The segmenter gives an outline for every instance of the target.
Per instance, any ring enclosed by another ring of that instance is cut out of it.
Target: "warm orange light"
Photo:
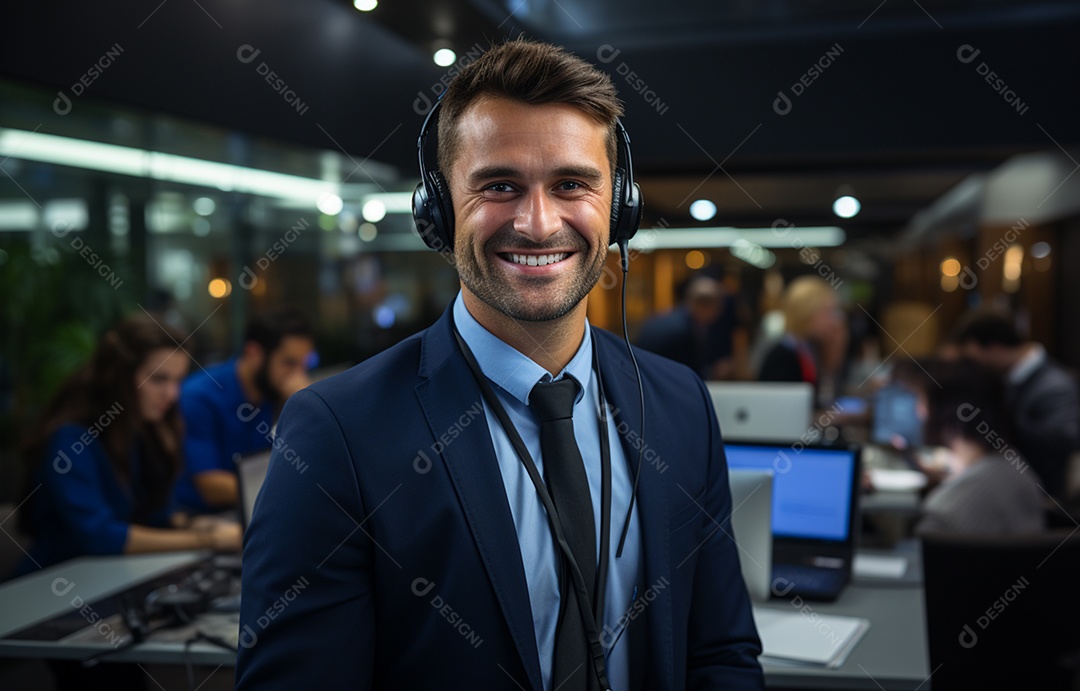
[[[211,296],[215,298],[223,298],[227,296],[231,293],[231,284],[228,280],[220,278],[213,278],[208,285],[208,291]]]
[[[954,258],[950,257],[944,260],[941,264],[941,272],[943,276],[950,277],[957,277],[961,270],[961,265],[959,261]]]
[[[685,262],[689,268],[695,270],[702,268],[705,263],[705,256],[700,250],[692,250],[686,254]]]

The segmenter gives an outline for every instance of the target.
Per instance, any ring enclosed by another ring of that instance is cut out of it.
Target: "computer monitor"
[[[788,445],[724,443],[729,469],[772,470],[773,476],[772,529],[774,538],[822,541],[839,543],[851,540],[854,528],[858,481],[858,448]]]
[[[890,384],[879,390],[874,396],[873,426],[871,438],[875,443],[906,448],[922,446],[922,430],[923,422],[919,418],[917,411],[917,394],[897,384]]]
[[[762,382],[706,382],[717,415],[722,436],[726,441],[758,441],[793,442],[802,438],[810,428],[813,411],[814,389],[810,383]]]

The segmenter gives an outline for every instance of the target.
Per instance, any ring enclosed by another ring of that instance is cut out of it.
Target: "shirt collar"
[[[1038,343],[1034,343],[1020,360],[1009,372],[1007,376],[1008,382],[1013,385],[1021,383],[1029,377],[1038,367],[1042,365],[1046,358],[1046,352],[1044,347]]]
[[[484,375],[493,383],[526,405],[533,387],[541,381],[552,380],[551,376],[545,369],[525,355],[501,340],[479,323],[468,310],[459,291],[453,307],[454,322],[462,338],[472,351]],[[580,387],[575,404],[581,400],[592,373],[593,347],[589,324],[586,318],[584,339],[568,365],[554,379],[570,376],[578,382]]]

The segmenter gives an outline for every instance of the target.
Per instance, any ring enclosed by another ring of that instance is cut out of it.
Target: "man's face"
[[[291,390],[285,382],[306,372],[308,359],[314,348],[314,341],[310,337],[293,335],[283,337],[277,348],[270,352],[269,357],[264,357],[256,373],[256,384],[265,396],[279,403],[286,398],[285,391]]]
[[[529,105],[490,96],[472,104],[459,120],[459,152],[449,168],[449,181],[456,218],[454,258],[465,291],[502,314],[519,321],[546,321],[564,316],[584,299],[600,277],[607,251],[612,194],[610,165],[606,151],[608,129],[572,106],[561,104]]]
[[[692,319],[698,324],[704,326],[710,324],[722,315],[725,292],[723,285],[718,281],[706,276],[699,276],[691,282],[687,288],[686,297],[686,303]]]

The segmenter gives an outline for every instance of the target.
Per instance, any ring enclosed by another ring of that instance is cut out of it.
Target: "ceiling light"
[[[434,52],[433,59],[435,64],[441,67],[448,67],[456,62],[457,56],[453,50],[449,48],[442,48]]]
[[[709,221],[715,216],[717,209],[714,203],[705,199],[700,199],[693,202],[689,208],[691,216],[696,220],[701,221]]]
[[[836,199],[833,204],[833,211],[838,217],[845,218],[851,218],[858,214],[861,208],[859,200],[853,196],[845,195]]]
[[[320,197],[316,205],[321,213],[331,216],[335,216],[341,212],[343,208],[343,201],[340,196],[332,193],[328,193]]]
[[[386,206],[380,199],[370,199],[362,206],[362,215],[365,221],[372,223],[377,223],[383,220],[386,214]]]
[[[377,8],[378,4],[377,0],[354,0],[353,4],[356,9],[363,12],[370,12]]]
[[[199,197],[193,201],[193,208],[196,213],[201,216],[209,216],[216,210],[216,202],[211,197]]]
[[[141,149],[7,128],[0,128],[0,156],[152,179],[286,199],[317,200],[328,192],[339,188],[338,184],[316,179]]]

